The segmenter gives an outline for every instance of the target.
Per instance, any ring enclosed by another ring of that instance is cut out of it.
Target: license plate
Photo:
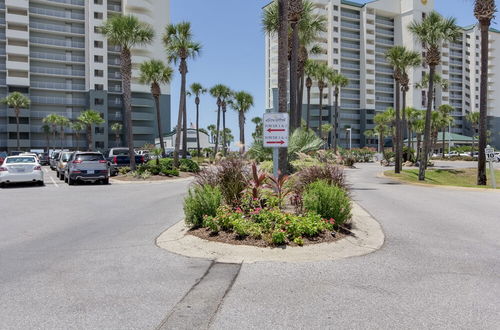
[[[94,170],[87,170],[87,174],[94,174]]]

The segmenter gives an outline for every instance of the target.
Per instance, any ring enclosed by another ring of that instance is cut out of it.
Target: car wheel
[[[64,180],[65,178],[65,173],[64,172],[59,174],[59,178],[60,180]]]
[[[36,183],[40,186],[44,186],[44,181],[39,181]]]
[[[74,185],[75,184],[75,180],[71,179],[71,177],[68,177],[67,181],[68,183],[68,185]]]
[[[68,181],[68,176],[66,175],[64,175],[63,179],[66,184]]]
[[[107,179],[103,179],[102,182],[104,185],[108,185],[109,183],[109,178],[105,178]]]
[[[56,171],[56,177],[59,178],[60,178],[60,175],[58,171]]]

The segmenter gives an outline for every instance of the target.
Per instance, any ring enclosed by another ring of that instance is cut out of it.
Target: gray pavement
[[[235,267],[216,267],[211,273],[209,261],[178,256],[155,247],[155,237],[182,218],[182,198],[188,182],[157,184],[68,186],[46,176],[46,187],[17,187],[0,190],[0,329],[113,329],[196,328],[200,319],[190,317],[189,309],[200,310],[209,316],[212,329],[389,329],[497,329],[500,322],[500,206],[500,194],[492,191],[467,191],[404,185],[375,175],[384,169],[376,164],[363,164],[348,172],[354,198],[382,224],[387,239],[381,250],[365,256],[327,262],[243,264],[233,283]],[[178,326],[168,324],[169,316]]]

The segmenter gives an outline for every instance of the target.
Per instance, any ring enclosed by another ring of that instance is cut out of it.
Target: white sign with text
[[[288,146],[289,130],[289,118],[288,113],[266,113],[263,117],[263,143],[264,147],[270,147],[275,148]]]

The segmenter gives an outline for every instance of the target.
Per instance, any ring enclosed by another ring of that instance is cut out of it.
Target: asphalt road
[[[403,185],[376,175],[383,169],[373,163],[348,171],[354,198],[380,222],[386,234],[386,241],[381,250],[366,256],[328,262],[302,263],[261,263],[227,266],[171,254],[154,246],[156,236],[182,218],[182,198],[189,183],[89,185],[69,187],[48,174],[45,187],[19,187],[0,189],[0,329],[168,329],[172,328],[255,329],[322,329],[329,328],[352,329],[497,329],[500,322],[500,193],[491,191],[473,191]]]

